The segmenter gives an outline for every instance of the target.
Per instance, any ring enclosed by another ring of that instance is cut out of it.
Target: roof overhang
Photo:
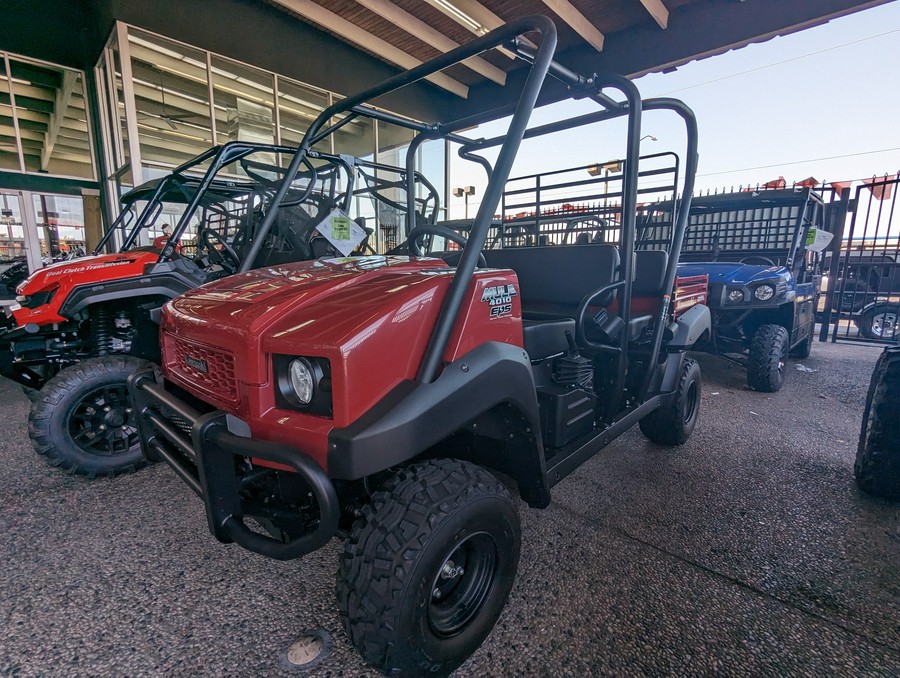
[[[559,28],[558,62],[582,74],[617,72],[632,77],[669,68],[802,29],[892,0],[180,0],[176,3],[140,3],[120,0],[7,0],[6,19],[0,26],[0,48],[88,70],[96,61],[115,19],[342,94],[350,94],[465,42],[484,30],[527,14],[542,13],[552,17]],[[522,78],[523,67],[501,50],[494,50],[383,103],[396,112],[425,120],[461,116],[510,103],[519,87],[503,87],[498,83]],[[542,96],[543,104],[565,96],[562,85],[549,82]]]

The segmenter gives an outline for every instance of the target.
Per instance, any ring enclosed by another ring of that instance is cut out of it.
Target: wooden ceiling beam
[[[641,3],[662,29],[667,29],[668,21],[669,12],[661,0],[640,0]]]
[[[309,21],[337,34],[341,38],[377,55],[386,61],[404,69],[410,69],[420,65],[422,61],[370,33],[364,29],[317,4],[308,0],[272,0],[277,4]],[[435,73],[425,78],[438,86],[462,98],[468,98],[468,86],[442,73]]]
[[[444,14],[474,34],[479,36],[504,24],[503,20],[476,0],[424,0],[430,5]],[[518,57],[511,51],[504,47],[498,47],[497,50],[515,61]]]
[[[396,5],[388,0],[355,0],[360,4],[410,34],[416,37],[442,52],[448,52],[459,46],[459,44],[431,26]],[[506,72],[481,58],[476,56],[462,62],[468,67],[474,71],[500,85],[504,85],[506,80]]]
[[[602,51],[604,43],[604,35],[568,0],[543,0],[544,4],[562,19],[587,42],[598,51]]]

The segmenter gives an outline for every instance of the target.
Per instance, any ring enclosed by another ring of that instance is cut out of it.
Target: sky
[[[731,190],[784,176],[789,183],[810,177],[830,181],[858,180],[900,171],[900,74],[896,52],[900,41],[900,2],[895,0],[812,28],[681,66],[675,72],[652,74],[634,80],[644,98],[667,95],[680,98],[694,110],[698,118],[700,155],[697,189]],[[607,123],[523,143],[511,176],[602,162],[624,156],[624,125]],[[642,154],[683,149],[682,124],[671,114],[650,111],[643,116],[642,133],[658,139],[642,141]],[[469,199],[470,213],[485,188],[484,172],[453,156],[451,160],[451,186],[476,185],[476,195]],[[556,120],[598,108],[586,102],[567,101],[535,110],[531,124]],[[480,127],[477,136],[490,136],[506,129],[503,122]],[[462,199],[450,197],[451,217],[462,217]]]

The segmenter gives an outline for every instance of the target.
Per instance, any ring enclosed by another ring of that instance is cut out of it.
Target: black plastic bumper
[[[201,414],[158,384],[154,372],[150,370],[129,377],[129,390],[137,415],[142,448],[149,458],[164,460],[189,487],[204,501],[210,530],[215,537],[225,543],[234,542],[256,553],[279,560],[286,560],[301,557],[325,545],[338,532],[339,504],[333,484],[319,465],[308,456],[293,448],[237,435],[228,430],[226,413],[219,411]],[[253,531],[245,523],[236,458],[251,457],[288,466],[307,482],[318,505],[319,519],[317,527],[303,536],[286,542]]]

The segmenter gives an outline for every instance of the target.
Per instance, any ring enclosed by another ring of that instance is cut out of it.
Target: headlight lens
[[[775,289],[772,285],[765,284],[761,285],[755,289],[754,294],[755,298],[761,301],[766,301],[772,299],[775,294]]]
[[[308,361],[302,358],[292,360],[289,366],[289,380],[292,391],[299,402],[305,405],[310,403],[313,396],[315,384],[311,367]]]
[[[280,408],[299,409],[308,414],[325,415],[332,415],[332,391],[330,366],[327,359],[319,357],[309,357],[274,354],[272,358],[276,406]]]
[[[739,289],[731,289],[728,294],[728,300],[733,303],[738,303],[744,301],[744,294],[743,290]]]

